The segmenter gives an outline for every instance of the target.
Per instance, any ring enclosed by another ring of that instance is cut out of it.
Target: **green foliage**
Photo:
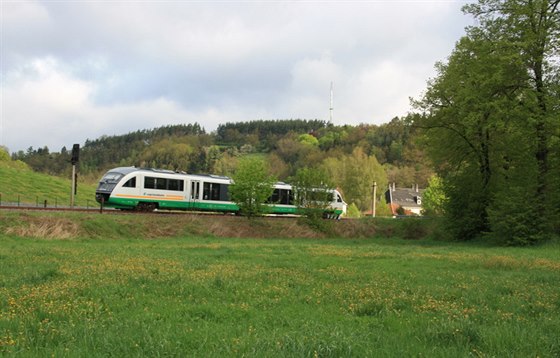
[[[234,182],[229,188],[232,201],[238,205],[242,214],[250,217],[262,215],[267,210],[264,204],[273,192],[273,185],[276,180],[268,174],[268,170],[265,162],[261,159],[253,157],[245,157],[240,160],[236,171],[232,178]]]
[[[507,198],[497,198],[496,202],[489,211],[489,215],[492,228],[492,233],[487,235],[498,242],[509,245],[520,246],[531,245],[548,238],[542,237],[543,233],[535,229],[539,226],[533,224],[541,219],[531,205],[526,205],[531,202],[531,198],[527,196],[530,190],[514,188],[507,193],[500,193],[500,195],[507,195]]]
[[[328,175],[341,189],[347,203],[355,203],[358,208],[363,211],[370,209],[373,182],[377,183],[378,188],[387,188],[388,183],[385,171],[374,156],[369,156],[364,153],[362,149],[358,147],[351,154],[328,158],[323,163],[323,168],[327,171]],[[377,193],[379,199],[383,194],[383,190],[379,189]]]
[[[318,146],[319,144],[319,142],[317,138],[309,134],[303,134],[298,137],[298,141],[301,143],[312,146]]]
[[[346,217],[351,218],[358,218],[362,217],[362,213],[354,203],[351,203],[353,204],[348,205],[347,210]]]
[[[164,169],[168,169],[176,171],[186,171],[190,166],[190,158],[194,151],[192,147],[188,144],[165,139],[145,149],[139,157],[140,167],[150,167]]]
[[[93,173],[96,177],[109,168],[120,166],[142,165],[173,169],[178,168],[190,169],[198,167],[197,157],[186,157],[182,155],[189,151],[184,148],[165,148],[169,146],[178,146],[186,143],[194,149],[202,148],[208,143],[209,139],[201,125],[196,124],[165,126],[150,130],[142,130],[118,136],[104,136],[95,140],[87,140],[80,150],[80,172],[86,175]],[[55,175],[65,175],[69,173],[68,164],[71,153],[64,146],[59,153],[50,152],[47,147],[35,150],[31,147],[25,152],[14,153],[14,158],[25,162],[35,170]],[[187,160],[190,167],[185,167]]]
[[[389,217],[393,215],[390,205],[387,202],[385,195],[383,195],[381,199],[377,201],[376,206],[376,216],[381,217],[386,216],[384,217]]]
[[[428,90],[419,107],[425,110],[426,116],[417,119],[418,126],[426,127],[430,153],[439,175],[445,183],[444,190],[448,200],[445,211],[456,237],[460,239],[469,239],[493,233],[490,237],[518,237],[514,241],[521,243],[536,242],[553,234],[553,222],[559,221],[558,212],[548,198],[557,197],[560,187],[551,184],[559,153],[551,150],[552,134],[559,131],[558,112],[560,97],[553,95],[559,84],[557,61],[560,38],[559,1],[528,2],[516,0],[485,0],[465,7],[465,11],[477,19],[479,25],[468,28],[467,35],[458,42],[447,63],[438,63],[438,76],[430,82]]]
[[[422,199],[423,215],[434,215],[439,216],[444,214],[444,210],[447,199],[441,178],[435,175],[429,179],[428,186],[422,195]]]
[[[256,121],[228,123],[219,125],[216,133],[218,142],[223,143],[239,145],[246,143],[245,139],[247,135],[256,135],[256,141],[267,141],[273,137],[282,137],[291,132],[298,133],[307,133],[318,130],[326,126],[326,122],[319,120],[309,120],[293,119],[291,120],[260,120]]]
[[[296,206],[308,217],[318,219],[322,218],[324,209],[327,208],[332,200],[332,192],[330,191],[333,187],[332,182],[326,171],[318,168],[302,168],[297,171],[295,176],[290,180],[293,187]]]
[[[7,162],[11,160],[9,153],[7,149],[7,148],[0,146],[0,162]]]

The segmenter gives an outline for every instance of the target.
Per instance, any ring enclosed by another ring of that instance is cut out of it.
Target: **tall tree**
[[[543,234],[550,230],[550,225],[556,217],[549,198],[556,197],[552,192],[559,189],[551,186],[553,179],[551,174],[554,170],[551,161],[551,145],[552,135],[558,131],[560,120],[558,109],[560,99],[554,88],[558,87],[559,80],[560,32],[560,0],[511,0],[505,1],[487,0],[464,8],[480,21],[482,26],[495,28],[496,38],[511,48],[519,63],[523,66],[527,76],[524,86],[519,89],[518,95],[527,111],[526,119],[529,129],[533,132],[534,144],[532,151],[537,167],[534,197],[536,213],[533,232]]]
[[[464,11],[478,19],[478,25],[467,29],[467,35],[458,42],[447,63],[438,65],[438,76],[429,83],[429,88],[420,104],[427,116],[416,121],[429,130],[428,137],[439,174],[445,182],[448,205],[446,210],[457,237],[467,239],[489,232],[498,232],[504,236],[511,236],[513,226],[500,223],[522,219],[527,242],[533,241],[550,231],[549,223],[554,221],[547,197],[559,188],[550,187],[551,160],[550,153],[552,135],[559,129],[558,111],[559,99],[551,95],[558,84],[558,58],[559,28],[558,0],[481,0],[476,4],[465,6]]]

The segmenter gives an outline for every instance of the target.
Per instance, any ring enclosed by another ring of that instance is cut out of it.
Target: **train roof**
[[[111,169],[107,172],[114,172],[123,174],[127,174],[138,171],[145,171],[157,173],[170,174],[183,174],[183,175],[187,174],[186,172],[176,171],[164,169],[150,168],[145,168],[137,167],[131,166],[133,167],[120,167]]]
[[[215,175],[211,174],[189,174],[190,176],[204,178],[222,179],[225,180],[231,180],[231,178],[226,176]]]

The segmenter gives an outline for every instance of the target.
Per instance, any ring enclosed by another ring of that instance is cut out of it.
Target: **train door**
[[[197,208],[200,200],[201,185],[201,181],[199,180],[191,180],[191,182],[190,195],[189,200],[193,209]]]

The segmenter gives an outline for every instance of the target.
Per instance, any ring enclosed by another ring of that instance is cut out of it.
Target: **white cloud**
[[[124,1],[40,2],[2,2],[2,106],[0,122],[0,145],[7,145],[12,151],[46,145],[53,150],[105,134],[110,135],[171,124],[199,122],[208,130],[214,130],[219,123],[242,120],[291,118],[328,119],[330,81],[335,82],[334,114],[335,124],[380,123],[407,112],[409,96],[417,96],[433,72],[433,64],[448,55],[467,22],[459,12],[461,2],[435,1],[311,2],[136,2]]]
[[[8,74],[3,95],[2,117],[4,124],[3,144],[13,151],[24,150],[32,145],[36,148],[46,145],[53,151],[57,151],[64,146],[68,147],[75,143],[83,143],[87,139],[94,139],[102,135],[123,134],[133,130],[153,128],[162,125],[195,122],[212,124],[214,127],[224,119],[223,113],[210,109],[200,112],[189,112],[176,103],[164,98],[158,98],[147,101],[107,106],[98,106],[93,100],[96,87],[94,83],[77,79],[62,70],[60,64],[51,58],[35,61],[31,64]]]

